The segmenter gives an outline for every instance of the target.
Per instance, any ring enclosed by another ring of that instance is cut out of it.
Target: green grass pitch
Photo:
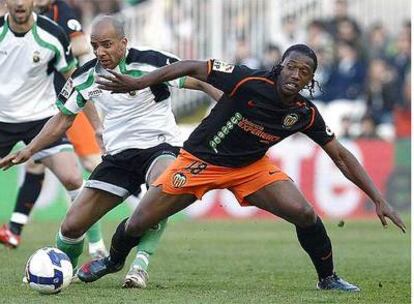
[[[150,262],[150,286],[145,290],[125,290],[120,287],[127,267],[117,273],[90,284],[74,283],[58,295],[42,296],[23,285],[22,278],[26,259],[38,248],[53,244],[54,236],[58,228],[58,223],[46,223],[34,222],[25,228],[23,246],[13,251],[0,247],[0,303],[117,303],[281,303],[285,304],[296,303],[383,303],[410,303],[410,232],[403,234],[393,227],[384,230],[377,219],[346,221],[344,226],[338,225],[339,221],[327,221],[326,225],[333,244],[336,270],[339,275],[361,287],[362,292],[355,294],[315,290],[316,275],[309,259],[301,249],[296,239],[294,227],[282,221],[258,220],[228,221],[174,221],[170,224],[157,252]],[[105,237],[108,243],[117,222],[104,222]],[[81,260],[87,260],[86,254]]]

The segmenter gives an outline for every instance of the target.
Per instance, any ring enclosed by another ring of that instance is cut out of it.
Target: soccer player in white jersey
[[[7,155],[18,141],[22,141],[27,144],[36,136],[48,119],[57,113],[59,109],[55,106],[56,94],[53,87],[53,71],[57,70],[67,77],[74,71],[75,62],[70,51],[67,37],[61,28],[50,20],[33,13],[33,0],[6,0],[9,13],[0,18],[0,157]],[[68,191],[70,196],[73,200],[79,192],[82,185],[82,178],[75,155],[72,150],[72,146],[65,137],[60,137],[33,155],[33,159],[46,165],[58,178]],[[14,218],[17,222],[25,221],[27,218]]]
[[[15,203],[14,209],[11,215],[9,223],[5,224],[0,227],[0,244],[10,248],[17,248],[21,240],[22,231],[24,227],[28,222],[30,213],[41,191],[44,178],[44,166],[40,163],[36,163],[33,161],[28,161],[25,167],[26,171],[24,176],[24,180],[19,189]],[[86,37],[82,31],[80,23],[75,18],[74,13],[72,8],[62,0],[36,0],[33,2],[35,11],[39,14],[46,16],[60,25],[69,38],[72,53],[74,57],[81,58],[81,56],[87,56],[89,49]],[[73,125],[66,134],[76,153],[82,165],[87,171],[92,172],[100,161],[100,150],[98,145],[95,140],[95,132],[84,115],[79,115]],[[88,230],[87,236],[89,243],[89,252],[92,257],[102,257],[107,255],[100,228],[100,223],[98,222]],[[67,80],[57,70],[53,73],[55,92],[59,93]],[[93,113],[95,116],[93,121],[97,123],[95,127],[99,128],[100,122],[97,114]],[[89,118],[94,109],[90,106],[88,116]]]
[[[178,61],[175,56],[152,50],[127,49],[127,41],[122,23],[110,16],[103,16],[96,19],[92,25],[91,42],[96,58],[87,63],[77,70],[67,82],[57,101],[60,112],[52,118],[26,148],[3,159],[0,163],[0,167],[7,168],[12,165],[23,162],[62,135],[71,125],[77,113],[81,111],[89,100],[95,102],[104,111],[103,130],[103,139],[107,153],[102,162],[92,173],[84,188],[71,207],[61,226],[57,240],[57,246],[67,254],[76,268],[83,246],[83,236],[86,230],[110,210],[119,204],[145,182],[149,185],[160,175],[175,158],[182,143],[171,107],[169,86],[202,90],[218,101],[222,93],[208,84],[189,78],[182,78],[143,90],[130,92],[126,94],[114,94],[98,89],[95,83],[96,77],[110,70],[133,76],[138,77],[159,67]],[[166,219],[145,234],[140,245],[145,244],[141,250],[146,256],[132,265],[124,281],[124,287],[136,287],[145,288],[148,278],[147,269],[149,256],[153,253],[166,224]]]

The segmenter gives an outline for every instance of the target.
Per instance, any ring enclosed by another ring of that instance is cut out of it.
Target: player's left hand
[[[380,202],[376,204],[376,213],[385,229],[386,228],[388,224],[386,220],[386,217],[390,219],[393,223],[401,229],[404,234],[406,230],[406,227],[404,223],[397,212],[384,200],[381,200]]]
[[[4,171],[15,165],[25,162],[32,156],[31,152],[27,149],[23,149],[15,153],[7,155],[7,156],[0,160],[0,166]]]
[[[110,70],[107,71],[113,75],[99,75],[96,79],[96,83],[100,85],[97,87],[103,90],[111,91],[113,93],[127,93],[136,90],[142,89],[139,85],[139,79],[120,74]]]

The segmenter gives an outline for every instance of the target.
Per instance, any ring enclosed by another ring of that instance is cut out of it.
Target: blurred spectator
[[[306,36],[303,30],[298,26],[297,21],[295,16],[291,15],[286,17],[282,19],[282,28],[278,31],[276,36],[273,42],[280,47],[282,53],[290,46],[293,44],[304,43]]]
[[[368,115],[366,115],[361,119],[360,126],[360,134],[357,138],[370,139],[378,139],[379,137],[377,131],[377,124],[375,120],[372,116]]]
[[[328,32],[326,31],[325,26],[323,22],[319,20],[314,20],[309,23],[307,27],[306,40],[308,45],[313,49],[329,48],[332,47],[332,39]]]
[[[398,35],[394,43],[394,50],[392,53],[390,61],[397,71],[397,79],[398,85],[400,90],[402,90],[404,82],[404,77],[410,69],[411,63],[411,32],[407,31],[406,24],[405,24],[398,34]],[[411,26],[411,23],[408,24]]]
[[[395,129],[395,133],[397,138],[411,138],[411,74],[410,72],[405,75],[403,95],[403,103],[396,106],[394,112]]]
[[[353,125],[352,122],[351,117],[347,116],[343,116],[341,120],[340,128],[340,132],[338,135],[339,138],[346,139],[351,139],[353,138],[351,130]]]
[[[382,59],[372,59],[369,65],[367,83],[365,90],[365,94],[367,106],[367,112],[379,123],[392,123],[392,112],[395,104],[402,100],[402,96],[397,86],[395,73],[391,67]]]
[[[365,81],[366,71],[366,64],[359,56],[358,51],[352,43],[345,41],[339,41],[337,44],[337,61],[334,66],[331,74],[325,85],[325,91],[320,98],[322,101],[329,102],[336,99],[341,99],[354,100],[359,98],[363,91],[363,86]]]
[[[379,22],[373,24],[368,31],[367,36],[365,40],[365,49],[369,50],[368,55],[367,53],[369,59],[378,58],[385,58],[387,55],[389,43],[389,39],[385,28],[383,24]]]
[[[352,29],[358,36],[361,32],[360,27],[355,19],[351,17],[348,12],[348,0],[336,0],[334,4],[334,16],[326,21],[326,29],[332,36],[336,40],[338,40],[338,34],[341,21],[347,21],[353,25],[349,26],[345,23],[342,24],[343,28],[341,30],[341,35],[345,35],[345,37],[340,37],[345,40],[347,36],[350,32],[349,29],[353,28]]]
[[[273,66],[277,64],[281,59],[282,54],[280,48],[277,46],[273,44],[268,44],[265,49],[264,52],[261,64],[261,68],[269,70],[271,70]]]
[[[255,69],[259,68],[260,66],[260,61],[251,54],[251,51],[249,43],[245,40],[238,40],[236,44],[235,63],[245,65],[250,68]]]

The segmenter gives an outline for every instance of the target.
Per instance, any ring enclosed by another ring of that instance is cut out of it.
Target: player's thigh
[[[88,171],[88,172],[92,172],[97,166],[101,161],[101,155],[99,154],[89,154],[87,155],[79,156],[79,158],[84,169]]]
[[[108,192],[102,190],[90,188],[83,188],[81,192],[77,197],[69,209],[61,226],[61,231],[63,235],[68,237],[77,238],[84,234],[88,229],[109,211],[122,202],[122,198]]]
[[[284,219],[296,225],[304,227],[312,225],[316,220],[316,215],[312,207],[305,198],[301,192],[291,180],[284,181],[278,181],[270,184],[264,187],[252,194],[246,197],[246,199],[249,203]]]
[[[37,163],[31,159],[29,159],[25,164],[25,168],[26,172],[28,172],[32,174],[41,174],[45,172],[45,168],[43,164],[39,163]]]
[[[152,163],[146,174],[146,182],[149,186],[150,185],[168,168],[168,166],[174,162],[176,158],[172,155],[168,154],[169,155],[162,155],[156,158]]]
[[[129,219],[126,228],[127,233],[131,235],[140,236],[147,230],[157,224],[162,220],[182,210],[197,200],[193,194],[180,194],[178,195],[168,194],[162,191],[161,187],[157,187],[151,186],[144,196],[135,210]]]
[[[44,158],[41,161],[45,166],[51,170],[65,187],[67,190],[71,190],[78,189],[82,184],[82,178],[79,164],[76,155],[71,151],[63,151]]]

